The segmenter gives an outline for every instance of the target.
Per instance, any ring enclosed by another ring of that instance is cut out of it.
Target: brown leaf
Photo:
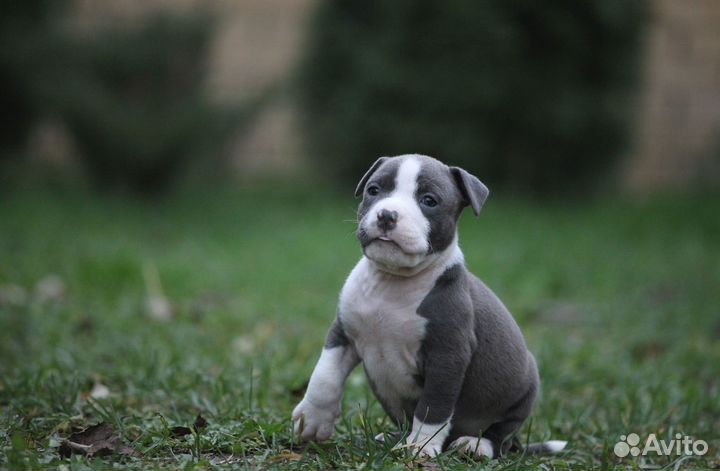
[[[59,449],[60,455],[67,458],[74,454],[82,454],[90,457],[95,456],[106,456],[115,453],[120,445],[120,438],[115,432],[111,425],[105,423],[101,423],[72,434],[63,441]]]
[[[268,459],[269,462],[286,461],[297,461],[302,459],[302,455],[294,452],[290,450],[283,450],[282,452],[276,455],[269,458]]]
[[[174,437],[182,437],[184,436],[192,433],[192,431],[189,427],[183,426],[175,426],[170,429],[171,435]]]
[[[208,422],[202,415],[198,414],[191,428],[186,426],[175,426],[170,429],[171,435],[174,437],[182,437],[192,433],[194,429],[197,433],[207,427]]]
[[[142,457],[143,453],[134,449],[134,448],[127,446],[123,446],[118,450],[118,454],[133,457]]]
[[[206,419],[200,414],[198,414],[193,425],[194,429],[197,431],[199,431],[207,427],[208,423]]]

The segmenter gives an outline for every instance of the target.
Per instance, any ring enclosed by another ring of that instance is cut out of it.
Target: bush
[[[41,104],[36,90],[31,85],[38,73],[36,65],[41,62],[45,51],[54,39],[47,29],[49,19],[54,12],[60,8],[60,0],[25,0],[0,2],[0,108],[6,118],[0,128],[0,162],[12,155],[25,143],[30,128],[41,112]]]
[[[74,37],[69,39],[67,52],[54,65],[53,81],[44,83],[44,92],[53,111],[67,126],[78,144],[84,166],[94,181],[104,187],[114,187],[141,192],[156,192],[164,190],[175,178],[190,158],[207,146],[216,145],[236,115],[233,111],[221,109],[208,103],[203,93],[206,52],[211,30],[209,21],[205,19],[159,16],[134,29],[113,29],[99,32],[89,37]]]
[[[429,154],[470,169],[491,184],[544,193],[585,187],[611,168],[627,144],[629,103],[634,81],[643,11],[640,1],[615,0],[518,2],[402,0],[325,0],[317,12],[307,55],[302,64],[299,86],[310,152],[343,178],[356,179],[376,156],[415,152]]]

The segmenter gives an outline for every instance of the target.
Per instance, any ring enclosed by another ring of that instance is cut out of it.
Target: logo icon
[[[631,454],[632,456],[636,456],[640,455],[641,451],[637,446],[640,441],[640,436],[634,433],[629,434],[620,436],[620,442],[616,443],[614,448],[614,452],[618,457],[623,458]]]

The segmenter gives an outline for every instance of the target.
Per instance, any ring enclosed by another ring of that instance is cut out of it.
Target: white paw
[[[480,438],[469,436],[464,436],[457,439],[450,444],[450,448],[457,448],[464,453],[474,456],[477,458],[484,456],[492,459],[494,456],[492,443],[488,440],[484,438]]]
[[[412,446],[419,450],[419,456],[433,458],[442,453],[442,443],[438,443],[432,441],[424,444],[418,443],[413,443]]]
[[[442,441],[434,440],[428,441],[419,441],[415,442],[409,441],[402,441],[396,444],[392,449],[409,449],[414,453],[421,457],[428,457],[432,458],[442,453]]]
[[[442,453],[442,447],[445,440],[448,435],[449,426],[449,422],[445,422],[437,424],[427,424],[416,418],[413,422],[412,430],[407,439],[407,444],[403,447],[409,447],[415,450],[416,454],[424,457],[434,457]]]
[[[299,435],[302,440],[307,441],[323,441],[327,440],[333,435],[335,423],[340,414],[340,410],[338,405],[321,407],[317,406],[305,397],[296,407],[292,413],[293,429],[295,435]]]

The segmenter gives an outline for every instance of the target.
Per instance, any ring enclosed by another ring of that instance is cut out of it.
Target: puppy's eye
[[[421,199],[421,203],[426,206],[429,207],[434,207],[438,204],[437,200],[430,195],[424,195]]]
[[[375,196],[379,194],[380,190],[378,186],[376,185],[372,185],[367,188],[367,194],[371,196]]]

